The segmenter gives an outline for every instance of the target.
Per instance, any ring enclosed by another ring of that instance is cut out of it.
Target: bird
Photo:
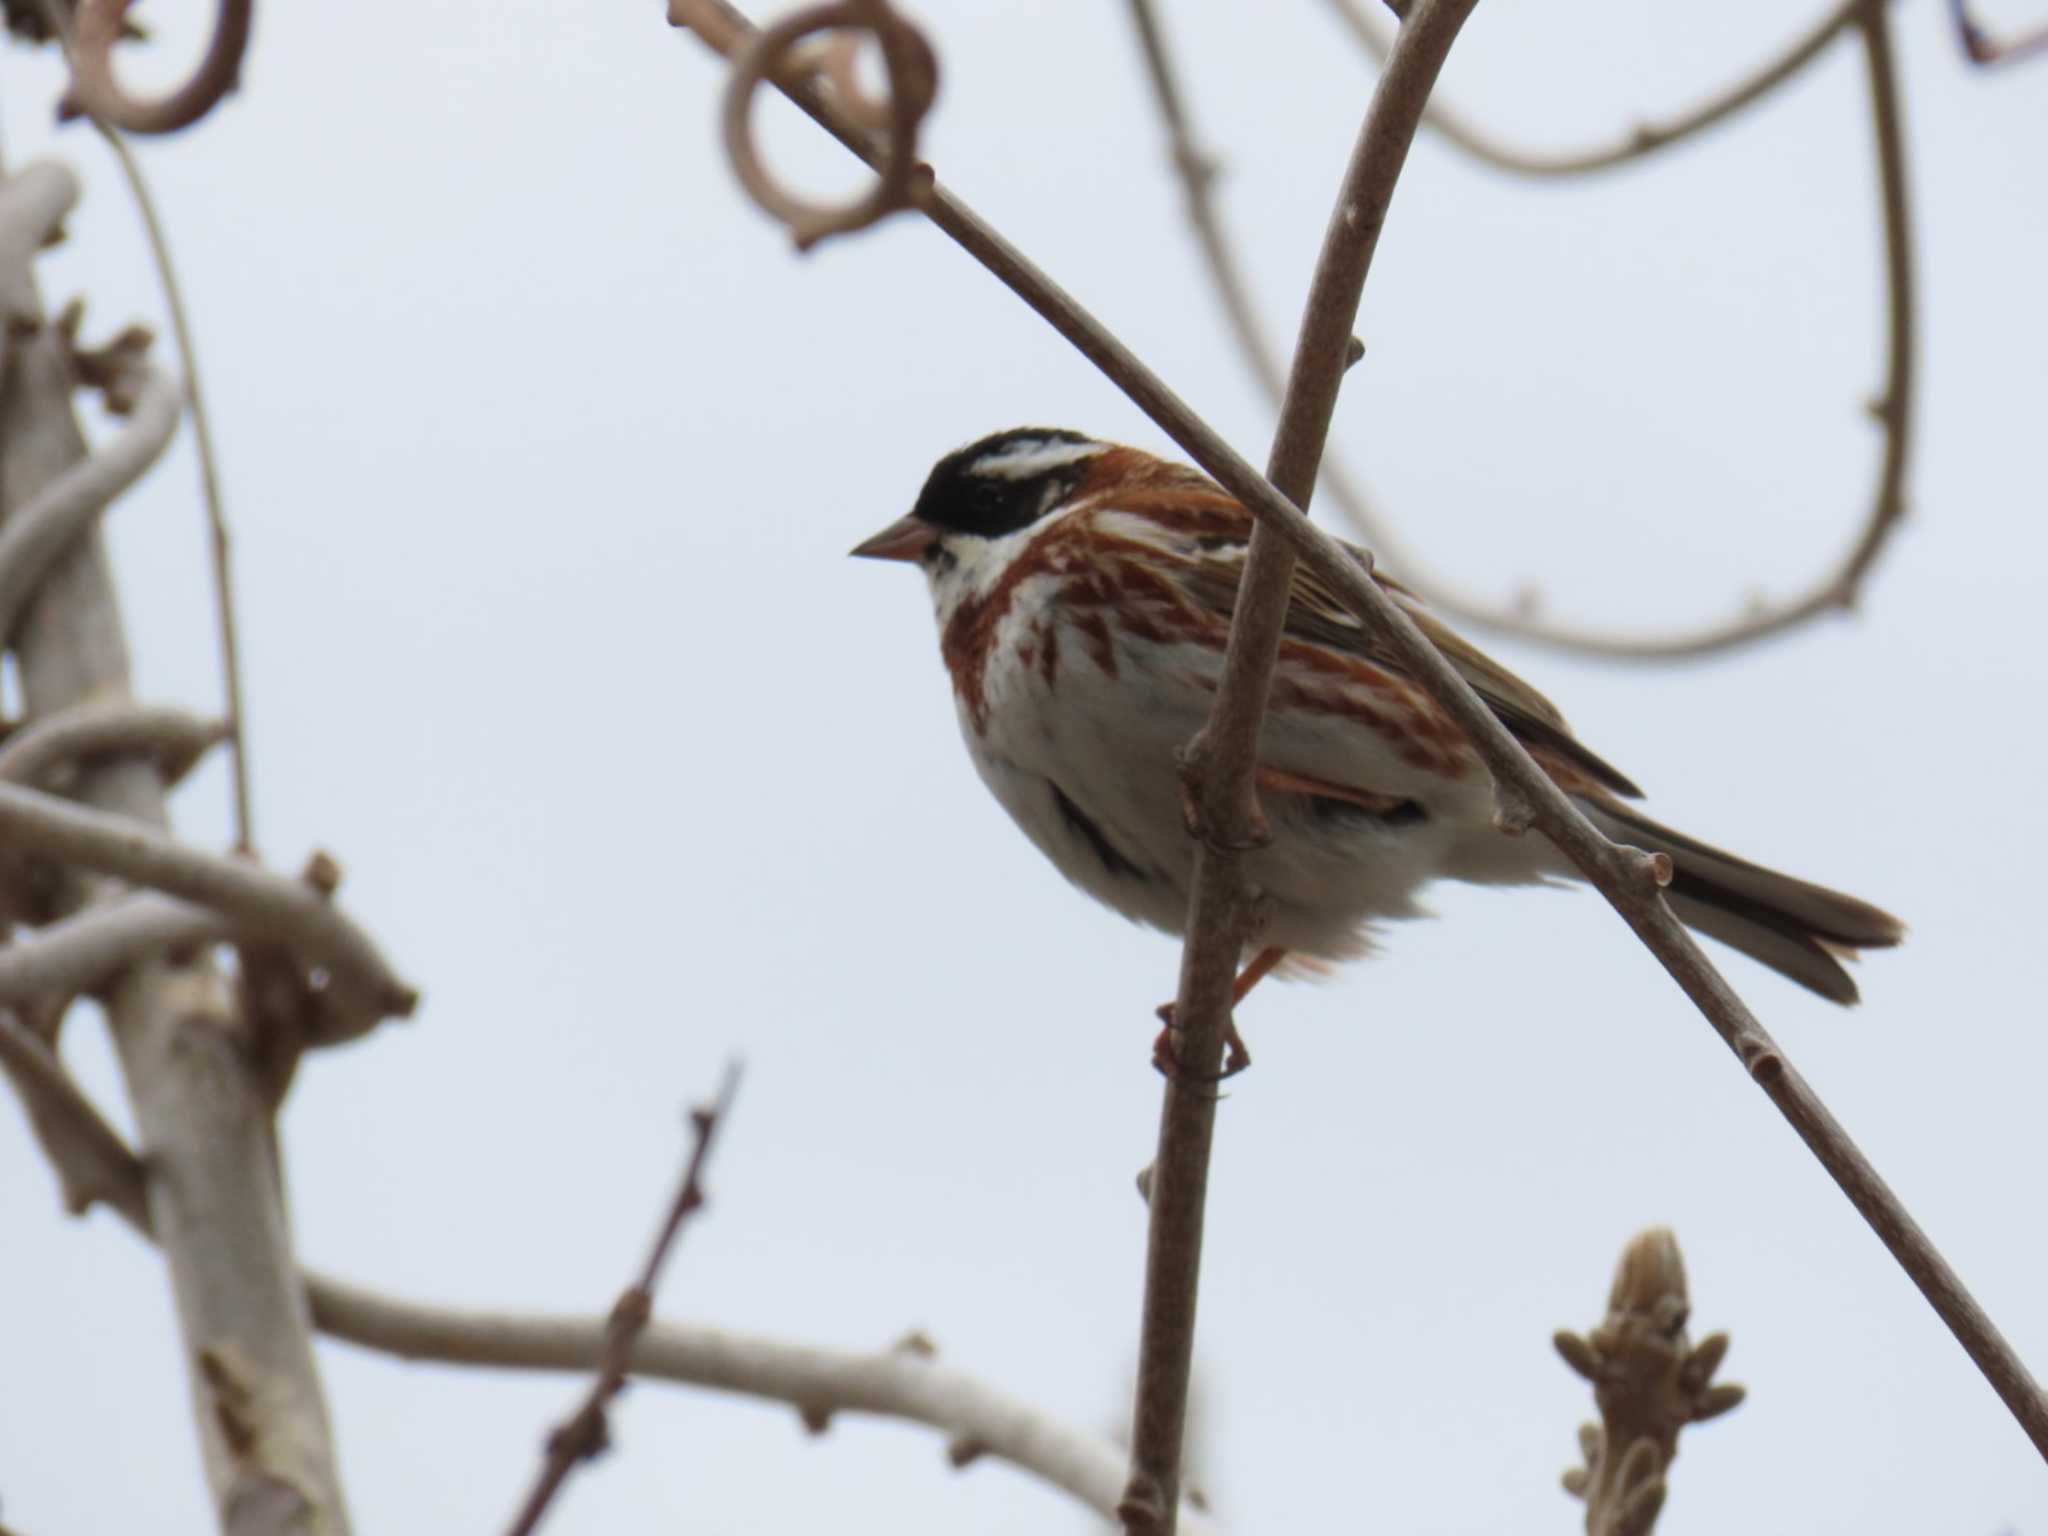
[[[979,776],[1021,830],[1073,885],[1127,918],[1173,935],[1185,932],[1196,858],[1183,807],[1177,756],[1210,714],[1255,518],[1198,469],[1067,429],[1024,426],[994,433],[947,454],[931,469],[910,512],[853,548],[853,556],[918,565],[927,580],[962,736]],[[1349,611],[1308,567],[1297,565],[1258,749],[1255,785],[1269,835],[1243,856],[1264,915],[1235,984],[1234,1003],[1267,973],[1314,973],[1369,951],[1385,923],[1427,915],[1416,895],[1437,878],[1501,886],[1556,884],[1579,874],[1543,837],[1510,835],[1495,823],[1492,781],[1469,738],[1366,622]],[[1671,861],[1665,897],[1678,919],[1837,1004],[1859,1000],[1843,959],[1900,942],[1904,925],[1874,905],[1731,855],[1643,816],[1638,786],[1581,742],[1548,699],[1458,635],[1358,549],[1346,546],[1601,833]]]

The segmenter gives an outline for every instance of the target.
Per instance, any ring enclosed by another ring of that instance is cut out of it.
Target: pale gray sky
[[[722,69],[648,4],[443,4],[266,9],[241,97],[196,133],[146,149],[191,289],[239,538],[260,843],[286,869],[320,845],[345,863],[347,902],[426,992],[417,1021],[311,1063],[286,1115],[293,1214],[307,1261],[366,1285],[446,1302],[601,1311],[640,1253],[682,1148],[679,1112],[740,1052],[749,1078],[663,1298],[673,1315],[852,1348],[925,1327],[950,1360],[1076,1424],[1114,1425],[1135,1338],[1144,1216],[1131,1186],[1155,1133],[1151,1006],[1172,992],[1177,951],[1076,896],[1006,822],[965,761],[917,580],[843,555],[905,506],[938,453],[994,427],[1044,421],[1163,446],[1139,413],[940,235],[908,218],[801,259],[735,189],[713,135]],[[1727,1328],[1747,1405],[1686,1438],[1662,1532],[2027,1532],[2048,1524],[2048,1474],[1932,1314],[1702,1021],[1594,897],[1444,889],[1422,923],[1326,984],[1264,989],[1241,1017],[1258,1060],[1222,1109],[1201,1320],[1219,1515],[1235,1530],[1577,1530],[1557,1481],[1591,1402],[1547,1339],[1595,1321],[1619,1245],[1641,1223],[1675,1225],[1690,1263],[1699,1329]],[[1964,65],[1932,0],[1897,14],[1924,285],[1921,437],[1908,526],[1855,618],[1708,665],[1624,668],[1499,645],[1677,825],[1897,910],[1910,943],[1861,967],[1867,1003],[1843,1015],[1737,958],[1728,970],[2037,1369],[2048,1368],[2039,1183],[2048,955],[2035,930],[2043,861],[2040,440],[2048,373],[2044,64],[1985,75]],[[1879,447],[1859,407],[1880,381],[1880,256],[1859,54],[1842,45],[1793,92],[1690,150],[1579,186],[1505,182],[1426,140],[1413,157],[1372,279],[1336,440],[1419,551],[1482,592],[1537,585],[1560,614],[1620,624],[1690,623],[1803,581],[1849,536]],[[1271,420],[1223,336],[1183,229],[1121,5],[926,4],[945,77],[925,148],[944,178],[1108,320],[1256,461]],[[8,1317],[0,1336],[0,1500],[23,1532],[206,1528],[208,1516],[158,1262],[107,1215],[67,1224],[17,1113],[0,1112]],[[572,1486],[551,1530],[764,1532],[827,1524],[1006,1534],[1081,1527],[1063,1499],[991,1463],[951,1473],[930,1433],[845,1419],[816,1441],[785,1410],[646,1387],[615,1416],[616,1453]],[[1165,6],[1265,314],[1287,336],[1370,78],[1320,4]],[[1793,31],[1776,4],[1656,9],[1603,0],[1558,13],[1482,4],[1445,79],[1467,112],[1530,144],[1567,146],[1693,98]],[[503,1523],[576,1382],[470,1374],[322,1347],[359,1530],[490,1530]],[[217,698],[191,452],[181,446],[113,523],[143,692],[203,706]],[[47,291],[90,293],[97,328],[157,310],[134,219],[90,137],[45,129],[55,70],[16,48],[4,63],[8,155],[62,152],[89,180]],[[770,140],[823,185],[851,179],[808,126],[770,114]],[[226,839],[218,765],[179,796],[184,833]],[[66,1041],[103,1103],[119,1091],[92,1021]]]

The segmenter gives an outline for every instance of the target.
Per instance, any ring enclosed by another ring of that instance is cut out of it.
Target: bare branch
[[[210,419],[201,380],[196,343],[167,233],[142,170],[120,131],[103,118],[90,119],[114,157],[141,218],[158,275],[182,367],[182,383],[193,431],[208,529],[217,638],[221,660],[231,761],[232,802],[237,852],[254,852],[246,703],[241,678],[239,631],[232,575],[232,545]],[[58,11],[58,0],[42,0],[48,12]]]
[[[61,771],[102,756],[139,753],[152,757],[167,787],[181,780],[207,748],[224,739],[227,727],[180,709],[123,702],[87,703],[29,721],[0,744],[0,781],[39,788]]]
[[[108,990],[106,1011],[133,1112],[147,1179],[148,1213],[169,1273],[209,1487],[222,1525],[240,1531],[296,1530],[344,1536],[349,1526],[275,1167],[270,1108],[224,979],[204,955],[132,965]],[[49,568],[12,632],[24,703],[30,717],[129,694],[127,654],[103,542],[89,524]],[[22,509],[73,470],[84,455],[59,339],[45,327],[19,335],[0,388],[0,506]],[[157,829],[166,822],[162,791],[152,762],[131,756],[102,762],[82,774],[77,797],[126,828]],[[86,895],[88,881],[71,880],[63,896],[74,905]]]
[[[58,1176],[64,1205],[72,1215],[81,1215],[95,1202],[106,1203],[146,1237],[151,1232],[144,1175],[140,1161],[80,1091],[53,1050],[18,1020],[11,1010],[0,1006],[0,1066],[14,1086],[36,1136]]]
[[[805,1346],[696,1325],[654,1322],[641,1334],[632,1355],[634,1377],[715,1389],[787,1404],[816,1425],[841,1412],[877,1415],[931,1426],[946,1445],[971,1445],[1053,1485],[1103,1516],[1113,1516],[1125,1473],[1122,1452],[1104,1439],[1063,1426],[960,1371],[943,1366],[926,1347],[860,1353]],[[317,1275],[307,1276],[307,1293],[316,1326],[328,1335],[398,1357],[504,1369],[585,1372],[597,1369],[608,1346],[609,1320],[463,1311],[396,1300]],[[1190,1536],[1207,1536],[1215,1528],[1196,1512],[1184,1508],[1181,1529]]]
[[[132,892],[95,903],[0,949],[0,1004],[22,1005],[46,996],[97,993],[119,973],[138,961],[232,937],[233,924],[218,912],[153,892]]]
[[[1254,531],[1232,621],[1220,688],[1209,720],[1187,749],[1183,771],[1200,841],[1173,1023],[1179,1071],[1167,1075],[1153,1176],[1130,1484],[1120,1511],[1128,1533],[1172,1532],[1177,1511],[1217,1077],[1229,1022],[1236,965],[1252,933],[1256,897],[1237,855],[1255,844],[1263,825],[1253,786],[1259,735],[1285,621],[1296,558],[1284,535],[1263,519]],[[1309,293],[1268,470],[1272,488],[1302,507],[1309,502],[1343,374],[1367,271],[1425,102],[1474,0],[1419,0],[1410,11],[1369,107],[1332,213]]]
[[[1882,195],[1887,279],[1888,365],[1884,392],[1871,411],[1885,433],[1885,450],[1867,510],[1852,545],[1835,567],[1795,597],[1702,630],[1664,636],[1622,636],[1546,622],[1519,605],[1502,605],[1464,592],[1429,570],[1395,533],[1339,463],[1326,460],[1319,480],[1347,521],[1409,588],[1441,611],[1471,623],[1569,652],[1632,660],[1661,660],[1715,653],[1766,639],[1831,613],[1848,610],[1904,517],[1903,486],[1910,444],[1914,371],[1915,289],[1897,88],[1887,46],[1881,71],[1872,47],[1872,111]],[[1277,355],[1244,289],[1236,256],[1210,190],[1210,163],[1197,147],[1173,71],[1146,0],[1132,0],[1160,110],[1176,145],[1174,159],[1186,186],[1190,220],[1225,317],[1248,366],[1277,404],[1282,394]],[[1668,129],[1648,131],[1657,144],[1670,142],[1723,117],[1795,71],[1866,10],[1880,9],[1886,0],[1848,0],[1774,64],[1743,86],[1751,95],[1727,94]],[[1354,0],[1335,0],[1343,14],[1377,44],[1379,33]]]
[[[143,364],[143,383],[133,416],[114,439],[49,483],[0,527],[0,635],[9,634],[48,570],[98,518],[108,504],[152,465],[175,432],[182,400],[169,376]]]
[[[675,1197],[638,1278],[619,1296],[609,1316],[595,1379],[582,1405],[548,1436],[541,1473],[510,1529],[512,1536],[531,1536],[570,1473],[580,1464],[601,1454],[610,1445],[606,1410],[624,1388],[639,1340],[650,1324],[655,1287],[684,1222],[705,1203],[702,1176],[716,1132],[728,1117],[741,1074],[737,1063],[729,1064],[714,1102],[691,1110],[692,1147]]]
[[[1994,65],[2020,60],[2048,50],[2048,26],[2037,27],[2005,40],[1996,38],[1972,17],[1966,0],[1950,0],[1951,17],[1966,55],[1973,64]]]
[[[1561,1330],[1553,1339],[1562,1358],[1593,1385],[1603,1424],[1581,1426],[1580,1441],[1586,1464],[1565,1473],[1564,1487],[1585,1501],[1587,1536],[1647,1536],[1666,1500],[1666,1479],[1683,1427],[1725,1414],[1745,1398],[1742,1386],[1711,1382],[1730,1343],[1726,1333],[1716,1333],[1693,1347],[1685,1331],[1691,1310],[1682,1260],[1674,1235],[1663,1227],[1638,1232],[1623,1252],[1610,1293],[1606,1318],[1588,1337]]]
[[[237,86],[251,28],[254,0],[216,0],[215,23],[206,53],[187,80],[161,97],[139,98],[127,93],[113,74],[113,46],[123,35],[129,0],[79,0],[65,40],[74,76],[59,113],[63,118],[88,115],[126,131],[150,135],[166,134],[194,124]]]
[[[1601,837],[1351,554],[1302,515],[1095,318],[936,181],[921,206],[929,219],[1074,345],[1199,464],[1261,520],[1277,527],[1339,600],[1386,638],[1397,657],[1467,734],[1497,784],[1511,780],[1522,794],[1505,809],[1512,821],[1524,816],[1567,855],[1666,968],[1843,1190],[1960,1342],[2043,1455],[2048,1457],[2048,1399],[1950,1266],[1663,902],[1648,860]],[[728,46],[747,34],[748,22],[722,0],[671,0],[671,20],[683,12],[708,43]],[[855,125],[840,120],[816,84],[799,79],[782,85],[791,100],[858,155],[865,151]],[[1890,58],[1881,5],[1863,18],[1876,57]]]
[[[95,811],[34,791],[0,783],[0,831],[15,848],[111,875],[210,907],[232,918],[240,930],[296,947],[331,969],[335,985],[360,994],[381,1017],[410,1015],[417,1002],[417,992],[397,977],[367,935],[315,888],[243,860],[210,854],[184,845],[121,816]]]
[[[1572,151],[1534,152],[1520,150],[1474,126],[1447,104],[1432,101],[1424,122],[1455,146],[1488,165],[1509,173],[1540,178],[1570,177],[1615,168],[1687,140],[1761,100],[1812,63],[1870,0],[1843,0],[1777,54],[1691,108],[1661,123],[1640,123],[1612,144]],[[1392,42],[1365,0],[1328,0],[1333,10],[1366,50],[1384,63]]]

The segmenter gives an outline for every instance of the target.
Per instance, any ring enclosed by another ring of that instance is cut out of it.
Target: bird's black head
[[[943,457],[928,476],[911,516],[943,530],[993,539],[1026,528],[1063,503],[1088,475],[1090,460],[1110,446],[1074,431],[1049,428],[1016,428],[991,435]]]

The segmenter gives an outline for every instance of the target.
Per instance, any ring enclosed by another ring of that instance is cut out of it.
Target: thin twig
[[[1431,102],[1424,123],[1455,146],[1491,167],[1510,173],[1539,178],[1562,178],[1612,169],[1687,140],[1761,100],[1810,65],[1840,31],[1846,30],[1867,0],[1843,0],[1778,53],[1686,111],[1660,123],[1640,123],[1612,144],[1570,151],[1523,151],[1476,127],[1446,103]],[[1392,42],[1365,0],[1328,0],[1333,10],[1366,50],[1383,63]]]
[[[1279,528],[1336,597],[1384,637],[1401,663],[1462,728],[1497,783],[1514,786],[1508,809],[1550,838],[1641,938],[1793,1126],[1957,1337],[2044,1457],[2048,1457],[2048,1399],[1936,1248],[1662,901],[1651,858],[1607,842],[1541,770],[1477,695],[1349,552],[1301,514],[1094,317],[936,180],[921,204],[928,218],[1087,357],[1195,461],[1259,518]],[[724,0],[670,0],[671,20],[689,26],[719,51],[747,35],[749,23]],[[801,79],[779,83],[797,106],[859,155],[866,146],[858,127],[839,118],[819,89]],[[1865,26],[1883,28],[1881,8]]]
[[[1127,1532],[1172,1534],[1178,1502],[1210,1151],[1235,968],[1252,930],[1257,899],[1238,856],[1261,836],[1263,824],[1252,787],[1260,732],[1286,617],[1297,554],[1282,534],[1264,519],[1254,529],[1212,714],[1186,751],[1183,769],[1199,840],[1174,1023],[1178,1071],[1167,1075],[1149,1202],[1150,1222],[1129,1486],[1120,1511]],[[1409,12],[1368,108],[1329,222],[1307,299],[1267,474],[1273,489],[1304,508],[1309,502],[1343,375],[1367,271],[1430,90],[1476,0],[1419,0]]]
[[[182,382],[196,446],[209,539],[217,635],[222,667],[230,756],[230,777],[236,851],[247,854],[255,851],[246,708],[242,684],[238,622],[232,575],[232,549],[212,429],[202,387],[196,342],[166,230],[142,169],[122,133],[107,120],[93,113],[89,119],[112,153],[141,219],[158,276],[182,368]],[[41,0],[42,11],[55,33],[66,36],[70,23],[60,0]]]
[[[637,1347],[651,1320],[654,1291],[684,1221],[705,1204],[702,1176],[716,1132],[728,1117],[741,1073],[736,1061],[728,1066],[714,1101],[691,1110],[692,1147],[679,1185],[661,1228],[636,1280],[619,1296],[607,1320],[596,1376],[583,1403],[548,1436],[542,1468],[528,1497],[510,1528],[510,1536],[531,1536],[568,1476],[582,1463],[595,1458],[609,1447],[607,1409],[622,1391],[633,1368]]]
[[[1880,178],[1887,284],[1887,375],[1883,394],[1870,409],[1885,434],[1885,449],[1857,536],[1835,567],[1790,599],[1702,629],[1661,636],[1618,635],[1543,621],[1521,606],[1497,605],[1429,572],[1337,460],[1325,460],[1319,482],[1347,521],[1407,587],[1449,616],[1563,651],[1628,660],[1666,660],[1717,653],[1760,641],[1854,605],[1864,581],[1902,522],[1914,391],[1915,286],[1896,80],[1887,55],[1885,71],[1872,77],[1872,113]],[[1175,145],[1174,161],[1184,180],[1191,223],[1222,310],[1247,364],[1277,405],[1282,394],[1277,354],[1244,289],[1236,254],[1214,202],[1208,156],[1202,155],[1148,0],[1131,0],[1156,98]],[[1654,144],[1670,143],[1722,118],[1792,74],[1865,11],[1882,7],[1886,0],[1847,0],[1768,68],[1666,129],[1646,130]],[[1333,0],[1373,44],[1379,35],[1352,0]]]
[[[0,833],[16,851],[33,853],[160,890],[221,911],[249,934],[292,945],[331,969],[333,984],[360,995],[379,1017],[410,1015],[417,1002],[417,992],[395,974],[369,937],[318,889],[241,859],[211,854],[180,843],[126,817],[95,810],[16,785],[0,784]]]

